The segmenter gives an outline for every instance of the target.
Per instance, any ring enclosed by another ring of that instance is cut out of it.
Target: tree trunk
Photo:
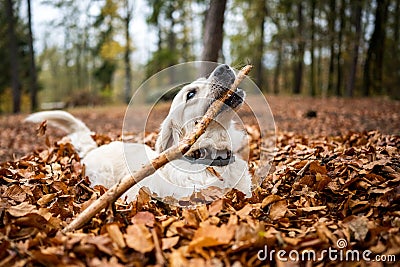
[[[350,69],[350,72],[346,88],[346,97],[353,97],[354,93],[355,83],[358,64],[359,50],[361,33],[362,1],[360,0],[356,0],[351,2],[353,6],[352,11],[352,15],[354,31],[355,31],[353,44],[352,61]]]
[[[131,96],[131,71],[130,52],[131,54],[130,45],[130,23],[132,16],[132,7],[130,4],[130,0],[125,0],[125,12],[126,12],[124,20],[125,28],[125,43],[126,43],[124,56],[125,74],[124,98],[125,103],[128,104],[130,100]]]
[[[282,48],[282,42],[280,39],[278,42],[278,51],[277,60],[275,68],[273,83],[273,91],[275,95],[278,95],[280,90],[280,84],[279,82],[282,65],[282,53],[283,55]]]
[[[311,43],[310,52],[311,56],[310,71],[310,93],[311,97],[316,95],[315,82],[315,56],[314,52],[315,48],[315,14],[316,4],[316,0],[311,0]]]
[[[335,95],[337,96],[341,96],[342,94],[342,65],[342,57],[343,37],[343,33],[345,26],[345,19],[346,21],[345,14],[345,0],[341,0],[340,15],[340,23],[338,37],[338,51],[336,55],[337,73],[337,77]]]
[[[211,0],[209,8],[206,14],[204,35],[203,40],[203,48],[201,60],[204,61],[208,61],[217,62],[219,57],[219,53],[222,47],[223,39],[223,30],[224,16],[226,5],[227,0]],[[201,72],[203,74],[208,74],[211,70],[209,64],[203,64]]]
[[[328,33],[330,37],[330,42],[329,40],[330,46],[330,54],[329,67],[328,78],[327,95],[332,94],[333,88],[334,71],[335,63],[335,30],[336,14],[335,10],[336,6],[336,1],[334,0],[330,0],[330,5],[329,3],[330,8],[328,20],[329,27],[329,31]]]
[[[76,43],[76,47],[75,60],[75,68],[76,73],[75,75],[76,83],[76,87],[79,91],[80,90],[83,88],[83,79],[84,79],[82,75],[82,62],[83,45],[80,43]],[[82,40],[83,38],[83,36],[79,33],[78,38]]]
[[[367,56],[364,67],[364,77],[363,96],[369,96],[371,92],[371,87],[376,92],[382,92],[383,59],[384,51],[384,43],[386,35],[385,26],[388,10],[389,0],[377,0],[377,6],[375,14],[375,18],[374,29],[373,33],[369,41],[369,46],[367,52]]]
[[[168,67],[174,65],[178,63],[178,55],[177,57],[178,52],[176,48],[177,41],[176,40],[176,34],[174,30],[175,24],[176,26],[176,21],[173,15],[175,8],[172,2],[171,2],[168,7],[167,15],[167,19],[170,23],[169,32],[168,30],[167,37],[167,46],[170,53],[169,54],[167,61],[167,65]],[[177,81],[177,75],[175,72],[175,68],[172,68],[169,73],[170,83],[174,84],[179,81]]]
[[[303,63],[305,44],[304,37],[302,36],[303,30],[303,8],[301,0],[300,2],[299,0],[297,8],[298,14],[298,34],[297,55],[295,55],[296,58],[294,76],[294,82],[293,93],[296,94],[300,94],[301,92],[303,73]]]
[[[21,105],[21,85],[19,77],[19,62],[17,42],[15,30],[15,21],[13,4],[13,0],[7,0],[6,6],[6,10],[8,26],[9,48],[11,82],[13,99],[13,113],[19,113]]]
[[[400,27],[400,0],[397,0],[395,9],[394,14],[393,35],[393,48],[396,53],[397,51],[396,47],[399,47]]]
[[[389,69],[389,79],[392,81],[388,87],[388,95],[393,98],[399,100],[400,98],[400,91],[398,87],[400,83],[400,73],[397,68],[393,68],[392,66],[400,66],[400,46],[399,42],[400,42],[399,38],[400,32],[400,0],[396,0],[394,8],[392,12],[393,23],[391,27],[393,32],[393,40],[391,43],[391,48],[390,54],[391,60],[389,64],[385,63],[388,65],[390,64]]]
[[[64,76],[66,77],[65,82],[65,84],[61,87],[63,91],[62,93],[65,94],[70,94],[72,93],[74,88],[73,83],[73,79],[68,78],[73,76],[73,74],[71,71],[71,57],[72,59],[71,53],[71,49],[69,48],[69,44],[71,44],[71,38],[70,31],[67,26],[64,30],[64,45],[63,49],[64,55],[64,63],[65,71]]]
[[[320,34],[318,34],[317,51],[318,49],[317,68],[317,90],[319,90],[320,91],[322,96],[326,96],[326,87],[324,83],[324,78],[323,76],[324,70],[322,54],[323,48],[322,38],[323,39]],[[318,8],[318,17],[322,17],[323,15],[323,13],[322,8]]]
[[[257,45],[257,49],[255,52],[256,57],[255,60],[254,64],[256,72],[255,77],[256,83],[263,92],[265,92],[266,88],[263,81],[263,74],[264,70],[263,65],[264,43],[264,28],[266,12],[266,4],[265,0],[262,0],[256,3],[260,3],[257,6],[258,11],[256,12],[259,13],[259,25],[258,25],[260,33],[259,35],[259,39]]]
[[[35,56],[33,44],[32,22],[31,5],[31,0],[27,0],[28,23],[29,35],[29,44],[30,66],[29,70],[30,74],[30,85],[29,83],[30,88],[31,108],[32,112],[37,110],[38,106],[37,99],[37,73],[35,61]]]

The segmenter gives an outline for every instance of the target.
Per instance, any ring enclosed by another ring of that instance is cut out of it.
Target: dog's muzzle
[[[235,162],[235,158],[231,150],[216,150],[208,148],[201,148],[199,149],[194,151],[192,154],[183,156],[183,159],[193,164],[200,164],[210,166],[225,166]]]
[[[228,65],[224,64],[217,67],[211,74],[208,80],[211,84],[210,98],[214,99],[218,99],[229,90],[235,80],[236,76],[233,70],[228,66]],[[226,101],[222,111],[229,107],[235,109],[243,103],[244,95],[244,91],[238,88]]]

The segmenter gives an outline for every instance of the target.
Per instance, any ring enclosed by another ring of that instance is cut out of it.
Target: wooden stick
[[[194,131],[189,135],[181,140],[178,144],[166,150],[148,164],[145,165],[132,176],[128,176],[124,178],[118,183],[111,188],[76,217],[68,226],[63,229],[64,233],[76,230],[80,228],[99,212],[117,199],[130,188],[140,181],[154,173],[157,170],[169,162],[182,157],[205,131],[209,124],[218,114],[223,106],[225,101],[234,93],[239,85],[253,67],[250,65],[246,65],[238,74],[230,89],[219,99],[213,102],[205,114],[200,122],[196,124]]]

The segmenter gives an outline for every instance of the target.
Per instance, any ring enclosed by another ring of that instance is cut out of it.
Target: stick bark
[[[128,176],[124,178],[117,184],[112,187],[105,193],[77,216],[68,226],[63,229],[64,233],[73,231],[80,228],[99,212],[113,202],[134,185],[152,174],[157,170],[169,162],[179,158],[183,156],[206,130],[211,121],[217,116],[223,106],[225,101],[234,93],[239,85],[253,67],[251,65],[247,65],[241,69],[230,89],[219,99],[213,102],[201,120],[196,126],[195,130],[191,134],[184,138],[176,145],[166,150],[148,164],[145,165],[132,176]]]

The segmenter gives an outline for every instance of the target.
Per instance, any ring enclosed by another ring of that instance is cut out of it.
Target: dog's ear
[[[164,151],[175,144],[175,143],[179,142],[179,129],[172,119],[169,116],[162,122],[160,132],[156,142],[155,148],[158,153],[160,153]]]

